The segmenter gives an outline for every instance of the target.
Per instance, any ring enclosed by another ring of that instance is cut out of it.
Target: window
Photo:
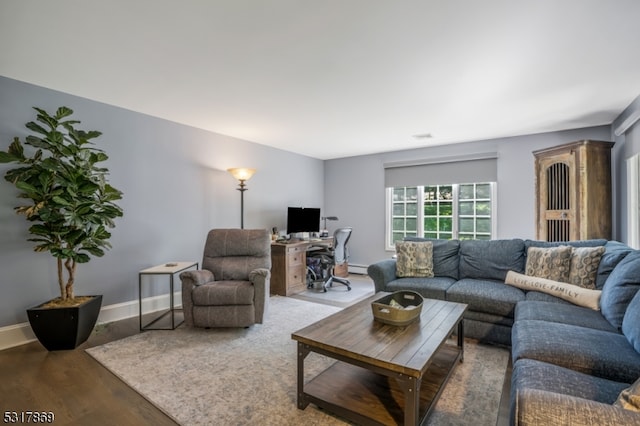
[[[495,232],[495,183],[482,183],[414,186],[387,188],[387,249],[394,250],[395,242],[409,236],[418,236],[427,238],[448,239],[491,239]]]

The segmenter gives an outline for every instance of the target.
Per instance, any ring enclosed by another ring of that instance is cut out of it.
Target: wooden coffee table
[[[374,320],[370,303],[390,293],[382,292],[291,334],[298,343],[297,376],[297,407],[304,410],[311,403],[359,424],[385,425],[392,424],[417,425],[424,422],[438,398],[457,362],[462,362],[464,350],[464,332],[462,316],[468,305],[431,299],[424,299],[420,320],[405,326],[387,325]],[[337,360],[332,366],[305,383],[304,360],[311,351]],[[457,326],[457,344],[447,340]]]

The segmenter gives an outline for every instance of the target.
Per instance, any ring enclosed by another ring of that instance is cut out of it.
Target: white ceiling
[[[241,0],[56,0],[18,0],[0,2],[0,75],[204,129],[322,159],[332,158],[458,142],[608,124],[640,94],[640,1],[636,0]],[[413,138],[430,132],[432,138]]]

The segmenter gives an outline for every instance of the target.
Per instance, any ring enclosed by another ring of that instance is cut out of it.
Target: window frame
[[[391,187],[385,188],[385,251],[395,251],[395,244],[393,241],[393,208],[394,204],[393,197],[395,188],[400,188],[417,187],[417,210],[416,221],[417,225],[416,234],[420,237],[424,235],[424,209],[425,205],[424,192],[424,187],[435,186],[452,186],[452,239],[459,239],[460,232],[459,228],[460,212],[459,214],[460,193],[459,189],[461,185],[480,184],[489,184],[491,195],[490,205],[491,209],[491,229],[489,238],[494,239],[497,232],[497,182],[473,182],[469,183],[462,183],[435,185],[428,184],[422,185]]]

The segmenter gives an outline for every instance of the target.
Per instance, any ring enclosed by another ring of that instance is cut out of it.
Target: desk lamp
[[[241,229],[244,229],[244,199],[243,201],[244,192],[247,190],[245,182],[252,177],[256,170],[249,168],[230,168],[226,170],[233,176],[233,177],[239,181],[239,187],[235,189],[240,190],[241,198]]]
[[[337,221],[339,217],[335,216],[326,216],[321,218],[324,222],[323,231],[322,229],[320,237],[327,237],[329,236],[327,228],[327,220],[332,221]]]

